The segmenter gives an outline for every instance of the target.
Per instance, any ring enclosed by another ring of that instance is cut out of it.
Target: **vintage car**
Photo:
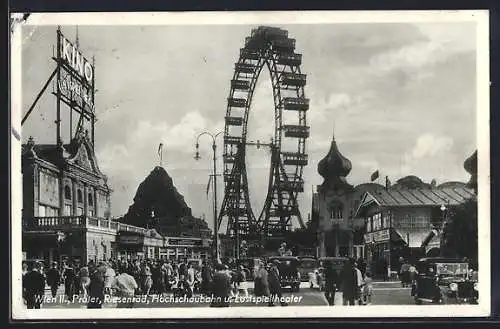
[[[322,292],[325,287],[324,274],[324,268],[330,263],[337,272],[337,276],[340,281],[340,273],[344,265],[348,258],[344,257],[323,257],[318,259],[318,267],[312,271],[308,273],[308,277],[310,286],[310,288],[319,288]],[[337,290],[340,286],[340,282],[336,282]]]
[[[414,297],[415,302],[418,306],[424,302],[428,302],[436,304],[462,304],[467,303],[472,304],[476,304],[478,300],[477,282],[470,277],[468,263],[460,259],[436,257],[421,258],[417,263],[416,267],[417,273],[414,288],[412,292]]]
[[[280,274],[280,281],[282,287],[290,287],[292,292],[297,292],[300,290],[300,286],[299,259],[293,256],[274,256],[268,258],[268,264],[272,264],[275,260],[279,261],[278,269]]]
[[[308,276],[310,272],[314,271],[314,269],[318,268],[318,260],[315,258],[310,256],[308,257],[299,257],[299,271],[301,279],[301,281],[306,282],[308,281]]]

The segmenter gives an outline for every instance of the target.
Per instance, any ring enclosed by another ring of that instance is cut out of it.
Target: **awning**
[[[431,231],[415,232],[403,232],[399,230],[394,230],[401,238],[407,245],[408,247],[413,248],[420,248],[424,242],[429,243],[435,239],[439,239],[438,235],[431,234]]]

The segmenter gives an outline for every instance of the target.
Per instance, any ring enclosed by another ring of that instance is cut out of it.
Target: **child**
[[[364,289],[363,293],[364,303],[366,305],[371,305],[372,303],[373,283],[372,276],[371,278],[371,274],[368,270],[365,274],[364,283]]]

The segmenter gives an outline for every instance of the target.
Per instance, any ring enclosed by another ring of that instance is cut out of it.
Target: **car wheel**
[[[417,305],[421,305],[422,303],[422,301],[420,299],[416,298],[415,301],[416,306]]]

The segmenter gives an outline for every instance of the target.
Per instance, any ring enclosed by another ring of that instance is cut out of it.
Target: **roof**
[[[376,191],[366,192],[361,205],[371,200],[382,206],[387,206],[391,207],[400,206],[440,206],[444,204],[454,205],[458,205],[475,196],[473,190],[463,186],[456,185],[455,187],[429,188],[405,189],[398,188],[398,189],[391,188],[385,189],[380,189]]]
[[[466,262],[465,260],[458,258],[454,258],[436,257],[425,257],[427,258],[423,258],[419,259],[419,262],[423,262],[436,263],[436,262],[440,263],[444,263],[451,262],[449,263],[460,262]]]

